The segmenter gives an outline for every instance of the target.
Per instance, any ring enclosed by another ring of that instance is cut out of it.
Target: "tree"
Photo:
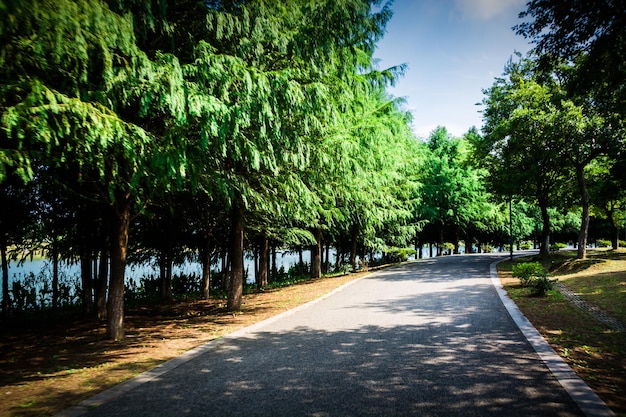
[[[109,205],[112,220],[111,235],[111,262],[107,322],[107,336],[116,340],[124,337],[123,316],[124,275],[131,211],[138,196],[155,184],[148,181],[166,177],[152,174],[163,168],[170,174],[180,174],[182,168],[178,161],[161,159],[168,143],[158,142],[158,138],[173,139],[151,133],[152,126],[142,124],[146,115],[160,115],[165,124],[180,117],[180,103],[177,99],[180,71],[175,60],[162,54],[153,63],[137,48],[131,16],[114,13],[102,3],[90,0],[64,1],[52,3],[25,0],[3,4],[1,17],[2,59],[0,72],[1,86],[2,141],[4,149],[21,151],[7,165],[17,166],[26,177],[32,176],[33,162],[58,168],[71,160],[77,169],[74,173],[77,182],[94,182],[99,190],[101,201]],[[16,155],[13,151],[4,154]]]
[[[0,207],[0,251],[2,290],[1,315],[9,316],[11,304],[9,290],[9,263],[12,258],[21,260],[24,254],[14,253],[22,248],[32,231],[28,231],[34,226],[34,213],[35,205],[29,187],[24,185],[22,181],[17,175],[7,172],[4,181],[0,183],[0,195],[2,203]]]
[[[597,101],[604,104],[612,111],[623,115],[626,110],[626,89],[624,89],[624,80],[626,76],[626,68],[623,64],[626,60],[626,9],[621,1],[603,0],[589,2],[574,0],[532,0],[527,3],[527,9],[521,13],[520,18],[533,18],[514,27],[517,33],[532,39],[536,45],[536,55],[540,57],[541,65],[553,69],[561,65],[563,61],[578,64],[577,70],[570,79],[568,90],[584,96],[592,93]]]
[[[488,212],[486,196],[481,179],[481,173],[470,164],[469,155],[465,149],[466,140],[452,137],[444,127],[439,127],[432,132],[427,144],[428,152],[423,188],[422,212],[424,216],[436,229],[436,238],[440,255],[446,233],[451,233],[450,240],[454,242],[455,249],[458,254],[460,237],[476,226],[485,213]]]
[[[483,100],[484,110],[484,137],[474,144],[478,157],[484,160],[490,174],[488,180],[491,188],[497,193],[510,198],[515,196],[533,199],[540,207],[542,218],[541,252],[545,257],[549,253],[550,217],[548,209],[552,206],[556,191],[564,183],[564,177],[567,173],[562,159],[561,134],[556,128],[559,112],[549,88],[533,78],[534,67],[532,60],[522,59],[519,63],[509,62],[504,72],[508,78],[500,78],[495,81],[492,87],[484,92],[487,97]]]

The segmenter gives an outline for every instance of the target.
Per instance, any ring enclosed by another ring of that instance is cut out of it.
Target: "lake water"
[[[11,262],[9,266],[9,288],[14,280],[22,281],[32,273],[36,276],[43,273],[51,277],[52,273],[52,265],[50,261],[46,260],[34,260],[27,261],[20,265],[16,262]],[[159,276],[159,267],[148,264],[143,265],[127,265],[125,275],[127,281],[137,281],[143,277],[148,276]],[[277,252],[276,263],[279,270],[282,266],[287,271],[291,266],[297,264],[299,260],[299,254],[286,251]],[[187,262],[185,264],[173,267],[172,275],[201,275],[202,268],[200,262]],[[61,280],[65,279],[72,281],[80,277],[80,264],[68,264],[62,262],[59,266],[59,272]],[[248,283],[254,283],[254,259],[244,259],[244,266],[248,271]],[[310,262],[310,251],[303,251],[303,262]],[[220,269],[222,264],[214,264],[212,269]],[[334,252],[332,255],[334,259]]]

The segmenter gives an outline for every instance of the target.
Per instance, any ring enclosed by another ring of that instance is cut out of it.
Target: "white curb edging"
[[[560,357],[543,337],[522,313],[514,302],[509,297],[500,280],[497,273],[496,265],[504,260],[497,260],[490,265],[490,274],[492,283],[509,314],[520,330],[547,367],[587,417],[615,417],[615,414],[580,377],[578,377],[565,361]]]

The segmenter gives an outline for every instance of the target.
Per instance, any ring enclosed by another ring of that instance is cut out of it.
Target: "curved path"
[[[490,279],[490,264],[503,257],[496,255],[470,255],[440,258],[410,263],[376,272],[350,284],[322,299],[219,340],[209,343],[63,413],[61,415],[112,416],[504,416],[581,416],[585,415],[551,373],[508,314]]]

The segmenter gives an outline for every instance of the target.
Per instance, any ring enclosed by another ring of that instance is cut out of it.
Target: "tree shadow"
[[[393,283],[407,289],[407,294],[390,299],[376,297],[356,304],[318,303],[315,309],[267,325],[256,331],[216,342],[199,356],[91,411],[94,416],[128,415],[191,416],[211,415],[228,416],[571,416],[583,415],[530,347],[495,297],[485,296],[494,289],[485,281],[483,267],[477,267],[462,279],[454,276],[453,269],[440,264],[419,277],[420,263],[376,274],[361,281],[365,291],[376,291],[382,285]],[[334,316],[337,327],[325,326]],[[354,319],[342,325],[341,319],[348,316]],[[415,293],[413,285],[420,285],[420,291]]]

